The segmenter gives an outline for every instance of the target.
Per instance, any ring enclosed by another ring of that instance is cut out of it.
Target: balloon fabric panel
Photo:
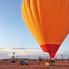
[[[69,0],[23,0],[22,3],[22,16],[25,22],[25,23],[32,34],[41,47],[44,51],[44,52],[48,52],[49,53],[51,58],[53,58],[55,55],[58,49],[69,32]]]

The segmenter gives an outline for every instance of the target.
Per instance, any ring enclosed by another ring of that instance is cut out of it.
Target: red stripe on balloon
[[[60,46],[59,44],[43,44],[45,45],[41,45],[41,49],[42,48],[44,52],[48,52],[50,56],[50,58],[54,58],[55,55],[57,51]]]
[[[48,51],[46,47],[46,44],[42,44],[44,45],[40,45],[41,49],[45,52],[49,52]]]

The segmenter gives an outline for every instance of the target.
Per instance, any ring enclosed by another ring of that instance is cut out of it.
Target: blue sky
[[[0,47],[2,47],[9,48],[7,47],[11,48],[15,47],[13,48],[29,48],[33,47],[34,48],[38,47],[38,45],[28,30],[23,22],[22,18],[21,17],[21,0],[0,0]]]
[[[22,19],[21,14],[21,0],[0,0],[0,48],[39,48],[39,46],[35,40],[32,36],[31,34],[26,27]],[[61,52],[65,50],[66,51],[68,51],[69,49],[69,36],[67,36],[66,40],[64,42],[61,46],[59,50]]]

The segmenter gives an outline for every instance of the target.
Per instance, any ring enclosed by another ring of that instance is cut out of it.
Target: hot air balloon
[[[50,58],[54,58],[55,55],[63,41],[69,32],[69,0],[23,0],[22,3],[21,10],[22,16],[24,20],[26,25],[36,40],[39,44],[41,48],[42,48],[44,52],[48,52],[50,56]]]

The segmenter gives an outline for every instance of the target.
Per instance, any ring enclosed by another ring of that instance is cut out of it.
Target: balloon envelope
[[[51,58],[55,58],[54,57],[58,49],[66,36],[69,32],[69,0],[23,0],[22,3],[22,16],[25,22],[25,23],[32,34],[35,38],[36,40],[40,45],[40,47],[45,51],[43,52],[48,52]]]

